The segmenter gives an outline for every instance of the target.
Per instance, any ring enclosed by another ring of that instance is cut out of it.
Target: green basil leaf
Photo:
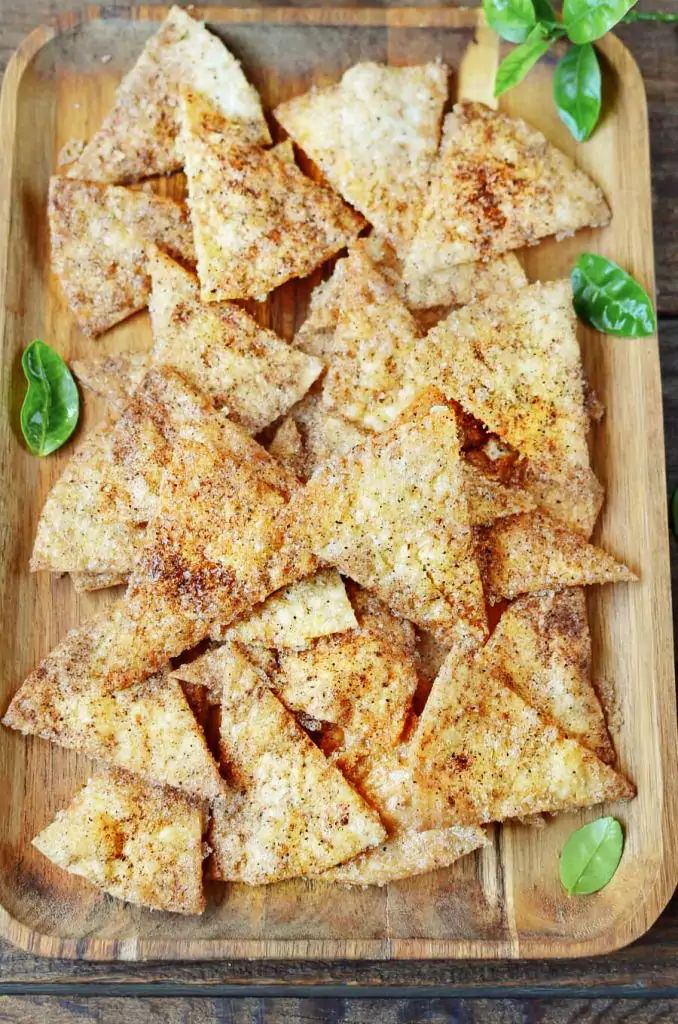
[[[563,8],[563,21],[569,38],[573,43],[582,44],[594,41],[605,34],[624,17],[637,0],[565,0]]]
[[[570,835],[563,848],[560,859],[560,880],[569,895],[587,895],[598,891],[607,885],[616,872],[623,852],[624,838],[620,823],[612,817],[602,817],[576,830]]]
[[[633,338],[653,335],[656,331],[656,318],[650,298],[640,284],[614,262],[596,254],[581,253],[571,273],[574,307],[580,317],[602,333],[623,337]]]
[[[671,498],[671,523],[673,532],[675,537],[678,538],[678,486],[674,488]]]
[[[553,40],[547,28],[538,22],[533,28],[524,43],[512,50],[499,65],[495,79],[494,96],[498,97],[521,81],[536,63],[548,50]]]
[[[532,0],[483,0],[483,10],[487,21],[494,31],[504,39],[514,43],[521,43],[526,39],[536,20],[534,7]]]
[[[36,340],[23,351],[22,366],[29,386],[21,410],[20,419],[23,436],[31,452],[40,456],[48,455],[63,445],[74,432],[79,416],[79,394],[70,370],[57,352],[42,341]]]
[[[553,80],[553,88],[554,98],[560,117],[576,140],[582,142],[589,138],[598,121],[601,107],[601,74],[595,50],[591,44],[587,43],[581,46],[572,46],[558,63]]]
[[[544,24],[549,28],[558,26],[558,23],[555,11],[549,0],[533,0],[533,4],[536,17],[538,21]]]

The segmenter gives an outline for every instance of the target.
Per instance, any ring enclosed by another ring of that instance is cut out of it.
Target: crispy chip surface
[[[603,801],[628,798],[635,792],[631,784],[587,749],[543,718],[504,682],[501,675],[485,668],[481,658],[458,658],[454,651],[447,659],[435,683],[413,741],[410,755],[415,785],[417,813],[421,827],[437,827],[453,824],[476,824],[594,805]]]
[[[71,631],[27,679],[13,699],[3,719],[5,725],[79,751],[139,775],[153,783],[172,786],[202,798],[213,799],[222,789],[222,780],[177,682],[162,673],[136,686],[113,693],[107,692],[102,685],[110,648],[114,641],[120,613],[118,604],[112,610]]]
[[[107,399],[116,409],[123,409],[128,402],[131,395],[139,385],[152,364],[151,353],[127,353],[119,355],[72,360],[70,364],[71,369],[80,383],[96,394]]]
[[[308,538],[318,557],[362,585],[375,591],[395,612],[434,632],[442,641],[464,640],[473,646],[485,636],[485,611],[481,584],[472,546],[455,411],[439,391],[429,388],[390,429],[373,436],[318,469],[296,500],[296,526]]]
[[[91,778],[70,803],[32,842],[39,851],[64,870],[84,878],[114,897],[154,909],[189,914],[201,914],[205,906],[202,883],[202,812],[200,806],[173,790],[148,785],[137,778],[122,772],[106,772]]]
[[[442,110],[447,97],[448,70],[441,62],[402,68],[362,62],[347,70],[338,84],[293,98],[277,107],[274,115],[300,147],[317,163],[332,186],[370,221],[380,233],[401,244],[411,237],[421,210],[428,172],[438,147]]]
[[[250,143],[229,124],[205,112],[201,99],[183,92],[181,144],[183,150],[202,299],[207,302],[246,298],[263,299],[270,291],[291,278],[305,276],[353,240],[364,225],[361,217],[344,204],[336,195],[305,176],[294,163],[282,158],[275,152]]]
[[[322,362],[287,345],[273,331],[260,327],[248,313],[236,304],[228,302],[205,304],[200,301],[198,280],[160,251],[156,249],[148,262],[153,287],[149,305],[154,339],[153,357],[156,364],[172,366],[219,405],[227,407],[231,418],[252,433],[257,433],[284,413],[303,396],[322,370]]]
[[[520,594],[567,587],[630,581],[637,578],[629,569],[603,550],[590,544],[580,535],[563,527],[542,513],[536,512],[499,519],[490,526],[477,529],[477,550],[486,594],[492,603],[502,598],[512,599]]]
[[[144,191],[52,176],[50,180],[48,211],[50,228],[52,265],[79,326],[88,335],[95,337],[147,305],[151,283],[146,270],[147,246],[154,243],[181,259],[192,261],[194,256],[191,226],[186,207],[169,199]]]
[[[214,803],[210,838],[218,878],[261,884],[301,875],[315,875],[381,842],[386,834],[375,811],[371,810],[300,728],[276,696],[267,687],[263,677],[235,651],[229,678],[225,679],[221,724],[221,755],[232,791]]]
[[[483,668],[498,675],[542,716],[558,725],[566,735],[576,739],[607,763],[614,761],[614,752],[607,730],[601,705],[591,681],[591,644],[584,591],[580,588],[569,588],[559,592],[548,591],[520,598],[505,610],[482,655]]]
[[[442,143],[426,195],[426,203],[413,240],[406,254],[404,277],[412,302],[427,305],[429,281],[444,273],[447,267],[482,259],[530,244],[547,235],[567,235],[584,226],[601,226],[608,222],[611,214],[600,189],[566,156],[526,123],[477,103],[460,103],[445,119]]]
[[[181,168],[182,160],[176,144],[178,127],[176,110],[180,85],[186,85],[205,94],[222,115],[239,123],[252,141],[267,143],[270,137],[257,92],[247,81],[238,62],[216,36],[178,6],[173,6],[158,32],[148,41],[136,63],[119,86],[113,108],[80,156],[68,170],[69,176],[93,181],[128,182]]]

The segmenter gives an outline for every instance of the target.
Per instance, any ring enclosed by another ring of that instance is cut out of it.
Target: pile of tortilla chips
[[[594,680],[584,586],[634,580],[632,571],[589,541],[604,495],[589,463],[587,436],[594,403],[584,378],[568,281],[529,282],[513,249],[608,221],[610,213],[598,186],[532,127],[480,104],[461,103],[445,117],[449,70],[439,62],[413,68],[357,64],[336,84],[292,98],[273,111],[276,146],[257,94],[226,47],[184,11],[174,7],[120,86],[113,109],[79,156],[50,183],[49,210],[54,270],[80,328],[93,338],[147,305],[154,339],[150,352],[75,360],[73,367],[82,384],[108,399],[108,417],[81,442],[41,510],[31,569],[71,574],[75,588],[127,587],[112,609],[72,630],[22,685],[4,716],[5,725],[90,755],[103,767],[33,842],[46,857],[116,897],[157,909],[199,914],[204,908],[203,878],[260,885],[295,877],[377,886],[448,865],[487,844],[484,824],[564,811],[633,796],[634,788],[619,770]],[[307,319],[295,337],[284,339],[251,316],[252,303],[324,266],[326,279],[312,292]],[[182,168],[187,179],[185,204],[155,195],[152,178]],[[324,181],[313,180],[297,166],[292,142],[316,165]]]

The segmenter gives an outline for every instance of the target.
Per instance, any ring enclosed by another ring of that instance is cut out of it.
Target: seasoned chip
[[[96,394],[107,399],[117,409],[124,408],[132,394],[139,385],[152,364],[151,353],[127,353],[122,355],[73,360],[70,364],[71,369],[80,383]]]
[[[471,462],[463,462],[463,471],[469,520],[472,525],[480,525],[492,522],[496,519],[528,511],[535,508],[536,503],[533,497],[524,489],[514,485],[507,485],[496,479],[485,475]]]
[[[182,93],[180,143],[184,152],[190,209],[196,249],[202,301],[210,302],[242,298],[263,299],[270,291],[291,278],[305,276],[353,240],[364,225],[362,219],[334,194],[305,176],[294,163],[282,159],[274,152],[249,143],[228,123],[205,113],[203,102],[192,93]]]
[[[614,761],[614,751],[607,731],[603,711],[591,681],[591,640],[588,625],[584,592],[581,588],[569,588],[560,592],[549,591],[520,598],[505,610],[480,659],[484,670],[498,675],[542,716],[558,725],[565,734],[576,739],[591,750],[604,762]]]
[[[428,389],[391,428],[366,440],[318,469],[295,501],[295,522],[303,537],[307,535],[317,557],[378,594],[391,609],[435,633],[441,641],[464,641],[473,646],[485,636],[485,607],[477,564],[474,556],[461,463],[456,412],[437,389]]]
[[[604,489],[592,471],[588,466],[569,466],[551,469],[547,469],[538,463],[534,464],[527,460],[524,467],[522,484],[541,508],[558,521],[588,539],[592,533],[604,499]]]
[[[631,581],[638,578],[629,569],[603,550],[586,542],[582,536],[561,526],[542,513],[536,512],[499,519],[490,526],[477,528],[477,549],[486,595],[492,603],[504,598],[511,599],[521,594],[568,587]]]
[[[128,576],[126,573],[112,572],[99,572],[95,573],[79,572],[71,572],[70,574],[73,585],[76,592],[84,592],[95,591],[128,583]]]
[[[331,277],[317,285],[312,291],[306,318],[293,339],[293,345],[305,352],[325,360],[333,355],[335,333],[341,306],[344,282],[348,261],[344,258],[337,261]]]
[[[113,693],[107,692],[102,685],[110,646],[114,643],[122,606],[116,605],[113,609],[71,631],[23,684],[13,699],[3,719],[4,725],[83,752],[104,762],[131,771],[156,784],[170,785],[205,799],[214,798],[223,788],[222,780],[178,683],[162,673],[136,686]]]
[[[269,453],[301,479],[306,478],[306,459],[303,439],[298,427],[291,415],[282,420],[268,446]]]
[[[133,68],[128,72],[118,89],[114,106],[79,158],[69,170],[69,176],[95,181],[124,182],[169,172],[181,168],[182,160],[176,145],[178,127],[176,110],[180,85],[187,85],[207,95],[214,106],[223,116],[239,123],[252,141],[266,143],[270,137],[257,92],[247,81],[238,62],[216,36],[207,31],[202,22],[195,21],[181,8],[173,5],[158,32],[150,38]]]
[[[360,63],[347,70],[338,84],[293,98],[277,107],[274,115],[295,141],[319,166],[333,187],[374,225],[379,233],[401,244],[411,237],[421,211],[430,167],[438,147],[442,110],[447,97],[448,68],[439,62],[407,67],[391,67],[374,63]]]
[[[441,147],[426,193],[426,203],[413,240],[405,256],[404,276],[411,302],[428,305],[429,281],[444,273],[447,267],[489,257],[533,243],[547,235],[565,236],[582,227],[605,225],[611,214],[600,189],[566,156],[526,123],[477,103],[460,103],[445,120]]]
[[[200,806],[173,790],[149,785],[123,771],[96,775],[33,841],[33,845],[54,863],[68,872],[82,877],[114,897],[154,909],[187,914],[201,914],[205,906],[202,881],[202,844],[203,814]]]
[[[304,458],[301,467],[301,478],[308,478],[318,466],[334,456],[344,454],[367,437],[368,433],[349,421],[327,410],[320,391],[311,391],[289,413],[297,428],[302,439]]]
[[[267,688],[266,679],[235,649],[230,669],[224,681],[221,727],[221,753],[231,790],[213,804],[210,836],[216,877],[259,885],[301,875],[315,875],[381,842],[385,834],[377,814],[359,797],[303,731],[275,695]]]
[[[503,682],[503,673],[485,669],[480,655],[475,662],[472,655],[461,659],[453,652],[445,663],[435,683],[412,743],[411,759],[420,827],[440,827],[453,824],[476,824],[594,805],[603,801],[630,798],[634,793],[634,786],[575,740],[567,737]]]
[[[186,208],[180,204],[145,191],[56,177],[50,179],[48,212],[50,227],[52,265],[79,326],[88,335],[95,337],[147,305],[151,283],[146,270],[147,247],[153,242],[178,258],[192,261],[194,256],[191,226]]]
[[[328,870],[320,876],[323,881],[362,886],[375,885],[382,886],[388,883],[450,866],[462,857],[489,844],[486,834],[482,829],[473,826],[453,827],[443,829],[432,829],[419,832],[412,830],[391,836],[381,845],[367,851],[355,858]]]
[[[260,606],[229,627],[216,627],[211,630],[211,638],[237,640],[244,644],[254,644],[279,648],[303,648],[313,639],[352,629],[357,626],[357,621],[340,575],[334,570],[324,570],[292,584],[273,594]]]
[[[198,280],[178,264],[156,249],[151,255],[149,266],[152,282],[152,293],[149,305],[154,339],[153,358],[157,364],[168,365],[180,372],[219,405],[226,405],[231,418],[252,433],[257,433],[284,413],[303,396],[322,370],[322,364],[318,359],[296,350],[281,340],[273,331],[260,327],[248,313],[236,304],[228,302],[205,304],[200,301]]]

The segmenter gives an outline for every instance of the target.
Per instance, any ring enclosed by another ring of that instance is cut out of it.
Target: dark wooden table
[[[46,1021],[56,1024],[81,1020],[134,1023],[152,1021],[174,1022],[321,1021],[385,1024],[398,1021],[520,1022],[524,1021],[631,1022],[678,1021],[678,895],[648,934],[633,945],[609,956],[573,961],[494,962],[304,963],[231,962],[176,964],[93,964],[39,960],[0,942],[0,1021]],[[678,481],[678,26],[639,24],[622,28],[619,33],[634,53],[644,75],[649,100],[652,146],[656,260],[669,491]],[[0,72],[23,36],[37,24],[77,5],[77,0],[0,0]],[[638,6],[678,12],[678,0],[659,0]],[[673,592],[678,595],[678,542],[672,541]],[[115,0],[106,6],[113,9],[128,6]],[[231,6],[255,6],[242,1],[230,0]],[[414,0],[392,6],[417,6]],[[389,6],[374,0],[368,5]],[[303,0],[298,6],[317,5]]]

